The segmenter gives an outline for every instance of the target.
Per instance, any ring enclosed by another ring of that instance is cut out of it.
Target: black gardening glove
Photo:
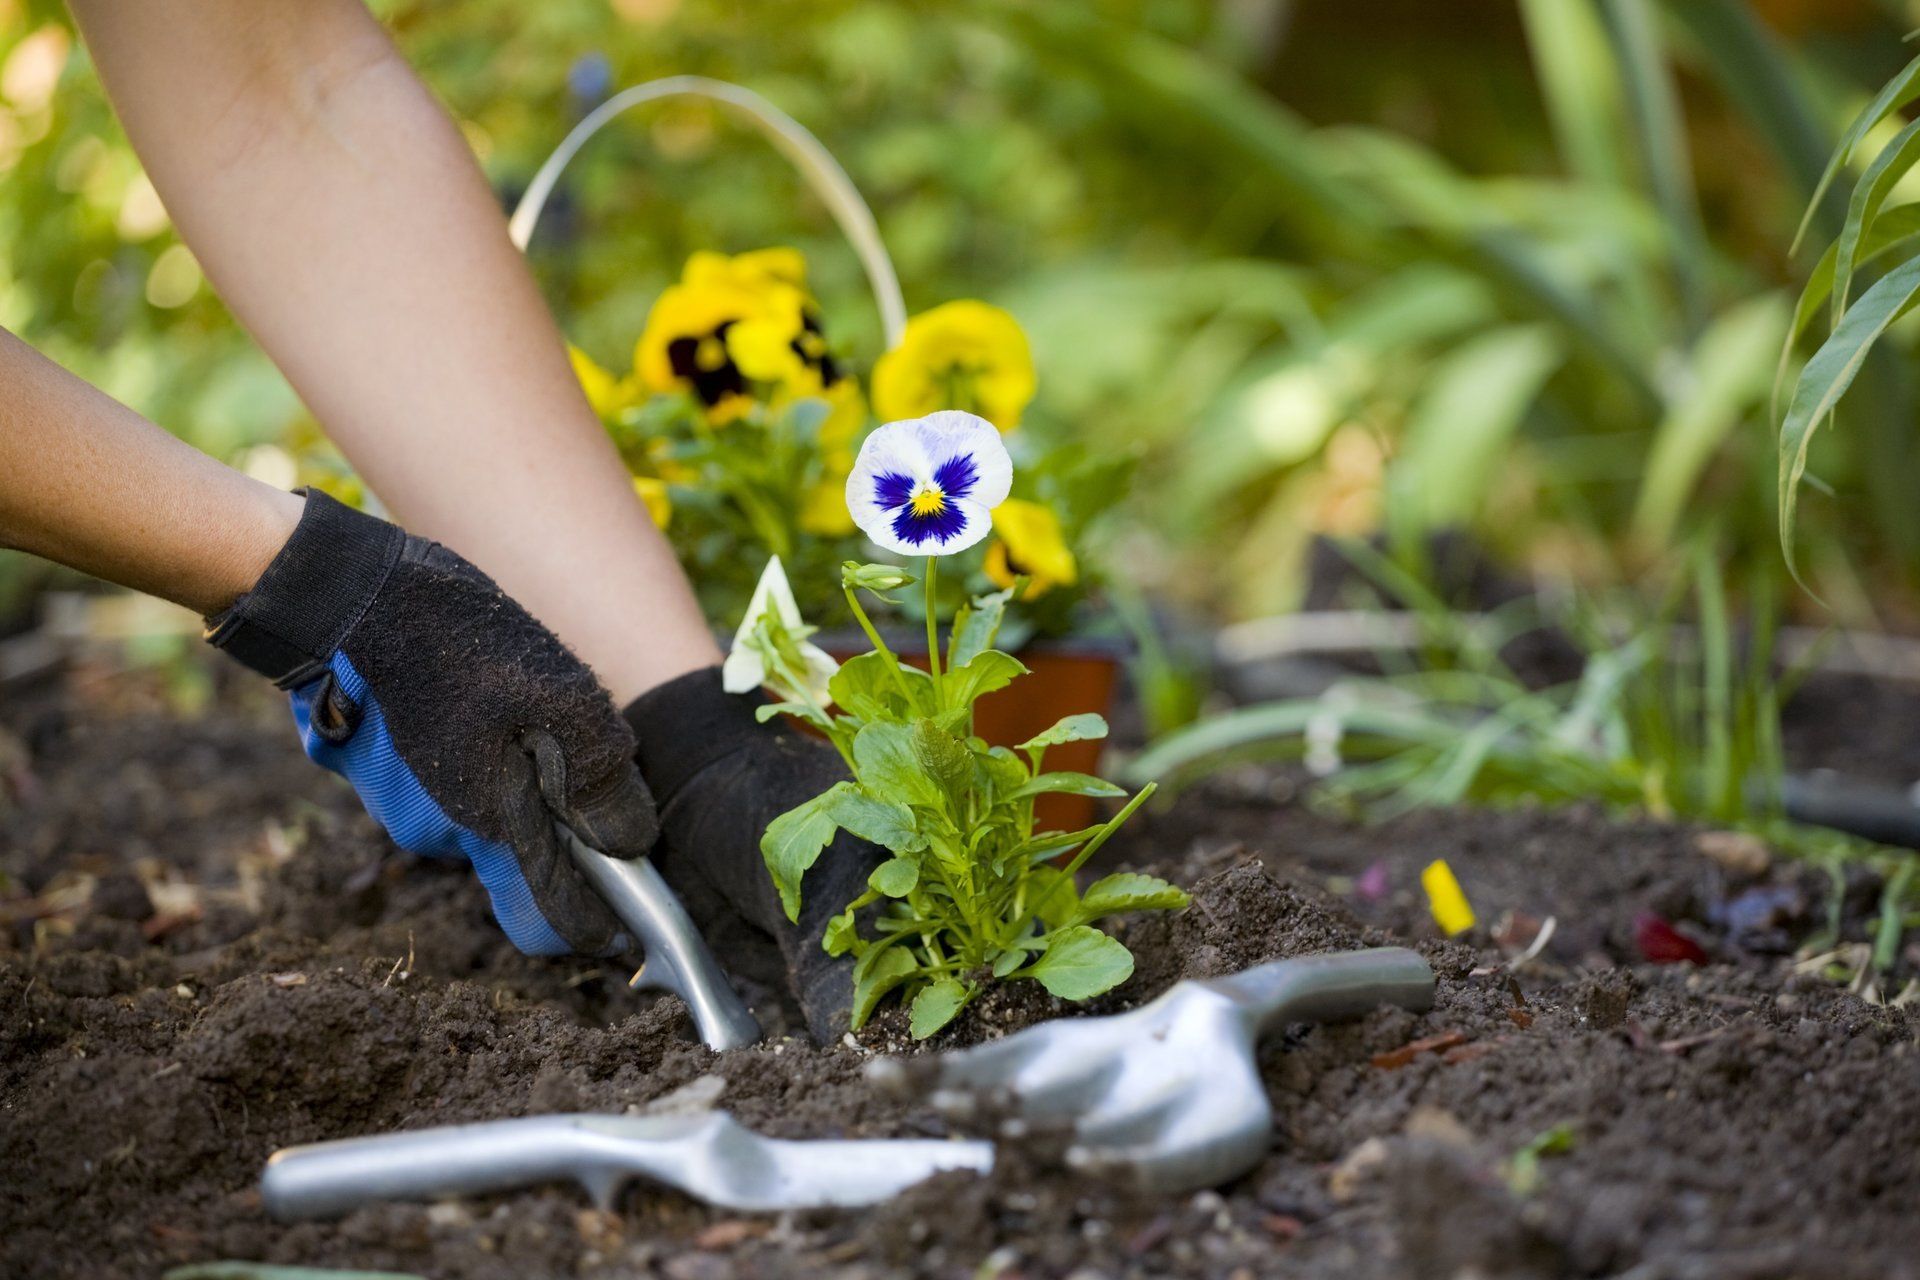
[[[888,856],[884,850],[841,832],[802,879],[799,922],[789,922],[760,851],[760,838],[772,820],[850,776],[837,752],[824,742],[804,736],[780,721],[759,724],[754,716],[764,697],[724,693],[719,667],[692,672],[641,696],[624,712],[637,740],[640,768],[659,803],[663,837],[652,859],[724,961],[741,972],[777,968],[796,998],[816,1039],[827,1042],[847,1031],[852,1000],[852,956],[829,957],[820,945],[827,923],[866,888],[867,876]]]
[[[366,808],[401,846],[416,853],[467,859],[489,893],[496,918],[512,942],[527,954],[613,954],[628,944],[617,920],[574,868],[553,827],[562,820],[587,843],[618,859],[644,857],[658,834],[654,805],[633,763],[633,738],[593,674],[553,635],[476,568],[446,548],[310,491],[297,529],[251,590],[208,626],[210,642],[291,692],[294,715],[310,758],[350,780]]]

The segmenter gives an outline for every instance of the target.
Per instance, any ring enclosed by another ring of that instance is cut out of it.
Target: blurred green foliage
[[[1440,7],[1401,0],[1102,0],[1081,5],[798,0],[772,7],[731,0],[380,0],[375,6],[509,200],[573,121],[609,90],[667,73],[696,72],[753,86],[812,128],[842,160],[875,209],[914,310],[954,297],[983,297],[1010,307],[1032,334],[1043,383],[1032,426],[1052,439],[1145,449],[1125,563],[1136,580],[1230,614],[1263,613],[1292,602],[1306,537],[1470,524],[1519,562],[1604,581],[1632,574],[1710,519],[1744,560],[1776,559],[1774,449],[1766,395],[1793,294],[1812,263],[1787,251],[1795,221],[1843,124],[1902,61],[1900,5],[1723,0],[1480,0]],[[0,0],[0,324],[219,457],[303,430],[296,401],[206,288],[153,200],[59,7],[46,0]],[[878,325],[853,256],[784,162],[745,128],[700,105],[664,105],[609,130],[575,164],[532,249],[536,269],[570,337],[603,363],[622,367],[652,299],[692,251],[791,244],[805,251],[833,341],[864,372],[878,351]],[[1920,574],[1920,535],[1897,507],[1920,474],[1905,376],[1889,367],[1864,402],[1881,426],[1817,438],[1809,467],[1835,494],[1803,502],[1803,569],[1819,591],[1851,617],[1898,619]]]

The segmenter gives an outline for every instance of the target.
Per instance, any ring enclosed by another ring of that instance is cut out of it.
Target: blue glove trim
[[[343,652],[333,652],[327,664],[342,693],[362,709],[358,728],[344,744],[329,743],[311,726],[311,706],[325,678],[311,680],[290,693],[291,708],[307,754],[312,760],[349,780],[366,808],[400,847],[416,854],[468,860],[489,895],[498,925],[521,952],[532,955],[565,955],[572,950],[542,914],[512,848],[504,842],[488,839],[455,823],[427,791],[395,747],[378,700]]]

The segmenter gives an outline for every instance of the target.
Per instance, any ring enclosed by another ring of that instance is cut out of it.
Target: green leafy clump
[[[846,564],[842,591],[874,647],[837,668],[823,698],[797,675],[807,668],[805,628],[769,610],[742,632],[754,649],[769,656],[766,683],[785,699],[761,710],[762,719],[788,713],[816,727],[840,751],[854,776],[773,820],[761,848],[790,919],[799,916],[801,877],[842,829],[893,854],[871,874],[868,888],[832,921],[823,940],[828,953],[855,955],[853,1027],[863,1026],[882,998],[898,990],[910,1004],[912,1035],[921,1039],[941,1029],[996,980],[1032,979],[1060,998],[1081,1001],[1113,988],[1132,974],[1133,957],[1120,942],[1092,926],[1107,915],[1185,906],[1186,894],[1166,881],[1132,872],[1111,875],[1080,891],[1073,875],[1154,790],[1147,784],[1109,821],[1077,831],[1035,833],[1034,801],[1046,793],[1121,798],[1125,791],[1095,776],[1043,768],[1049,747],[1107,735],[1099,714],[1073,714],[1015,748],[990,745],[973,732],[974,703],[1028,673],[1021,661],[992,647],[1014,589],[980,596],[958,610],[942,657],[935,624],[929,623],[930,671],[902,663],[871,626],[856,590],[880,594],[916,580],[895,566]]]

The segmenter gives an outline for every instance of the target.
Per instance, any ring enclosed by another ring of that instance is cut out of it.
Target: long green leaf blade
[[[1798,228],[1790,251],[1796,251],[1807,230],[1824,195],[1859,143],[1871,129],[1887,116],[1920,96],[1920,57],[1916,57],[1903,68],[1855,118],[1831,156],[1813,192]]]
[[[1862,246],[1863,233],[1872,224],[1891,189],[1920,159],[1920,120],[1906,126],[1875,158],[1857,185],[1849,202],[1847,217],[1837,244],[1832,297],[1832,321],[1838,324],[1845,310]]]
[[[1875,343],[1891,324],[1911,306],[1920,289],[1920,257],[1894,268],[1863,295],[1803,370],[1781,426],[1779,445],[1779,486],[1780,538],[1790,571],[1794,571],[1793,535],[1799,484],[1804,475],[1812,432],[1835,408],[1847,392]]]

